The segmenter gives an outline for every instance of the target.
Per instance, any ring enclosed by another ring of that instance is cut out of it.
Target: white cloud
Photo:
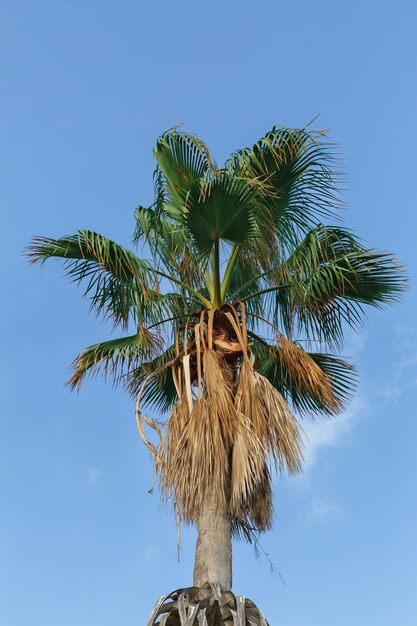
[[[383,390],[379,391],[378,396],[387,401],[391,399],[399,399],[408,388],[417,384],[417,346],[413,345],[409,345],[407,350],[403,350],[408,353],[394,363],[391,370],[391,374],[389,378],[389,383],[385,386]]]
[[[304,432],[304,474],[308,474],[318,459],[323,448],[330,447],[338,447],[351,445],[353,440],[352,434],[359,421],[366,418],[379,411],[391,402],[398,399],[413,386],[417,385],[417,343],[412,336],[409,332],[408,340],[396,341],[399,357],[387,364],[383,381],[379,378],[370,380],[371,376],[361,371],[361,387],[344,413],[338,417],[329,419],[319,418],[315,421],[305,420],[302,425]],[[350,334],[346,343],[349,349],[349,353],[356,361],[365,348],[366,336]]]
[[[303,423],[304,437],[304,473],[307,473],[314,465],[322,448],[327,447],[337,447],[349,445],[351,442],[351,434],[360,419],[370,414],[370,409],[368,403],[360,393],[352,401],[349,407],[342,415],[332,418],[319,418],[314,421],[307,421]]]
[[[337,447],[349,445],[352,441],[351,434],[360,419],[370,414],[370,407],[363,390],[356,393],[345,412],[336,417],[330,418],[319,417],[315,421],[309,420],[303,421],[302,426],[304,433],[304,474],[307,474],[315,464],[322,449],[326,447]],[[363,333],[359,334],[352,331],[348,331],[346,342],[349,355],[355,362],[366,347],[366,335]]]
[[[309,525],[315,523],[324,523],[329,519],[341,514],[343,510],[341,506],[338,503],[326,501],[321,499],[314,499],[310,504],[304,515],[302,523],[304,525]]]

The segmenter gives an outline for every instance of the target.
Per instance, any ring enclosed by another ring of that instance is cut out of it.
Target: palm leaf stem
[[[221,287],[221,298],[223,302],[225,298],[227,290],[229,286],[233,271],[238,258],[241,247],[239,244],[236,244],[228,261],[225,273],[223,279]]]
[[[280,332],[277,326],[276,326],[265,318],[260,315],[254,313],[248,312],[250,311],[245,311],[245,315],[248,316],[253,317],[265,323],[275,330],[277,333],[281,333]]]
[[[213,300],[213,283],[212,278],[210,272],[210,260],[211,259],[207,258],[201,261],[201,275],[203,275],[206,282],[206,284],[207,290],[211,299]]]
[[[192,287],[168,274],[159,270],[153,269],[154,273],[161,276],[178,285],[183,289],[184,289],[196,297],[203,305],[204,303],[205,308],[212,308],[212,305],[209,300],[208,300],[198,292],[192,288]]]
[[[288,288],[292,286],[291,284],[287,284],[283,285],[276,285],[256,292],[248,295],[238,301],[243,302],[244,302],[263,294],[268,293],[275,291],[277,291],[284,288]]]
[[[198,318],[199,314],[194,313],[190,313],[188,314],[184,314],[175,316],[161,320],[147,327],[148,330],[168,322],[186,318],[191,318],[193,317]]]
[[[222,304],[221,286],[220,275],[220,241],[218,237],[214,240],[214,251],[212,259],[213,283],[214,298],[213,303],[215,309],[220,311]]]
[[[237,294],[244,290],[251,285],[261,279],[265,277],[266,273],[263,273],[253,278],[247,282],[232,293],[230,297],[233,300]]]
[[[211,275],[207,263],[204,269],[204,274],[206,282],[207,289],[211,299],[213,300],[214,298],[214,294],[213,283]]]

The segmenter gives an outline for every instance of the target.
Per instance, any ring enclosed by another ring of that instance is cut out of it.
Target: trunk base
[[[207,583],[201,587],[182,588],[162,597],[156,605],[146,626],[157,626],[161,624],[168,626],[217,626],[269,626],[263,614],[252,601],[241,596],[235,596],[232,592],[225,589],[218,583]]]

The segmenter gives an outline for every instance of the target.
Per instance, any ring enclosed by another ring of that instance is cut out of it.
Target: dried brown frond
[[[164,341],[162,335],[156,332],[152,332],[145,326],[142,324],[138,326],[138,334],[139,338],[138,342],[138,346],[141,352],[141,358],[145,359],[149,359],[154,358],[160,354],[163,349],[164,345]]]
[[[336,394],[330,377],[313,360],[304,350],[287,339],[282,335],[278,335],[277,342],[280,358],[281,368],[283,377],[289,378],[294,385],[298,393],[302,395],[307,394],[332,412],[337,412],[341,407],[341,400]]]
[[[267,464],[265,461],[261,479],[256,490],[248,500],[247,505],[248,512],[246,518],[251,525],[255,527],[258,531],[263,532],[271,528],[273,520],[273,503],[272,494],[271,475]]]
[[[202,357],[203,366],[204,388],[209,410],[213,417],[217,416],[219,420],[227,442],[231,443],[235,434],[236,424],[235,412],[232,389],[233,383],[233,373],[226,363],[226,361],[213,350],[204,350]]]
[[[266,453],[263,445],[258,435],[255,431],[249,419],[242,414],[238,414],[237,431],[234,436],[232,455],[231,514],[238,519],[242,514],[246,507],[247,501],[252,499],[253,495],[256,493],[263,478],[263,472],[266,460]]]
[[[242,363],[239,386],[236,396],[236,400],[240,411],[249,418],[257,435],[265,448],[266,453],[271,455],[280,471],[284,471],[286,466],[290,473],[300,471],[302,458],[301,447],[301,439],[297,420],[291,412],[285,400],[266,378],[255,371],[248,364]]]
[[[253,525],[260,530],[265,530],[271,526],[273,513],[270,475],[268,465],[268,458],[272,459],[281,472],[286,468],[291,473],[300,471],[302,462],[301,439],[297,422],[285,401],[276,389],[270,384],[268,380],[253,370],[251,364],[244,362],[240,369],[240,379],[235,398],[235,403],[238,414],[244,416],[238,425],[238,434],[234,441],[232,461],[232,489],[231,510],[235,519],[240,521],[242,527]]]
[[[235,521],[237,533],[248,528],[263,532],[271,527],[273,514],[271,481],[267,457],[257,437],[249,437],[239,434],[236,439],[233,446],[232,469],[232,495],[230,505],[230,510],[232,517]]]
[[[253,387],[252,412],[254,423],[258,425],[259,430],[264,432],[264,444],[274,460],[278,469],[282,472],[287,468],[290,474],[300,472],[302,467],[302,442],[298,423],[281,394],[276,390],[266,378],[257,372],[253,370]]]
[[[182,519],[187,522],[196,522],[207,499],[216,493],[221,507],[228,501],[234,532],[246,534],[254,529],[262,531],[271,526],[273,513],[269,462],[274,462],[281,472],[286,468],[290,473],[300,471],[302,457],[300,435],[298,425],[285,401],[269,381],[253,370],[253,360],[247,338],[244,306],[239,304],[239,311],[234,306],[216,316],[212,311],[202,312],[199,323],[194,326],[184,325],[177,334],[175,363],[170,363],[178,398],[169,418],[156,452],[147,444],[154,456],[164,498],[173,500]]]
[[[248,497],[246,501],[241,503],[239,509],[233,512],[234,517],[233,519],[234,531],[237,536],[242,535],[251,543],[254,537],[254,532],[264,532],[272,527],[273,517],[273,507],[271,477],[267,461],[265,461],[260,479],[257,484],[256,489]]]
[[[164,473],[162,480],[162,489],[165,497],[173,497],[183,519],[189,522],[196,522],[206,495],[214,488],[218,494],[220,502],[225,499],[225,480],[228,468],[228,447],[224,440],[222,430],[218,419],[211,412],[205,399],[198,399],[194,404],[192,413],[187,419],[180,436],[168,434],[167,439]],[[182,405],[173,421],[168,421],[167,430],[175,427],[175,421],[182,421],[188,409],[188,403],[185,398],[178,402]]]
[[[71,390],[77,389],[79,390],[88,370],[91,367],[91,363],[96,364],[97,358],[92,358],[84,352],[75,358],[70,367],[74,370],[72,374],[67,383]]]
[[[173,497],[184,520],[192,522],[196,521],[203,502],[208,493],[214,489],[218,493],[220,501],[225,501],[227,488],[226,481],[229,470],[229,457],[236,425],[234,418],[235,414],[231,386],[231,372],[224,362],[211,350],[205,350],[202,356],[202,365],[204,380],[204,397],[198,398],[190,404],[189,387],[186,380],[184,396],[177,402],[166,425],[166,440],[163,476],[161,478],[162,489],[165,497]]]
[[[165,426],[165,456],[164,460],[167,467],[171,467],[173,463],[180,442],[187,424],[190,418],[188,402],[184,396],[175,404],[168,420]]]

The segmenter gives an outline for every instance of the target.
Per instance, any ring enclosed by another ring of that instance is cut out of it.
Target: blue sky
[[[287,583],[270,573],[267,558],[256,559],[252,547],[241,543],[234,547],[234,590],[257,601],[273,626],[414,625],[416,612],[417,556],[416,442],[417,330],[415,323],[416,217],[415,185],[417,158],[416,98],[417,8],[416,2],[244,1],[36,1],[0,1],[1,90],[1,202],[4,240],[2,246],[2,396],[0,556],[0,618],[6,626],[99,626],[143,624],[158,596],[191,582],[195,532],[183,530],[181,561],[177,563],[175,519],[147,492],[152,482],[151,460],[137,436],[131,400],[97,380],[86,384],[78,396],[64,388],[70,362],[85,346],[108,337],[109,329],[90,315],[74,286],[66,284],[58,265],[29,269],[20,255],[32,235],[70,235],[79,228],[93,229],[126,245],[132,239],[134,206],[152,202],[152,147],[161,131],[179,122],[205,139],[220,162],[238,146],[249,145],[276,123],[300,127],[320,113],[316,126],[330,129],[340,148],[348,175],[345,196],[349,206],[345,221],[375,247],[395,252],[408,269],[412,287],[401,303],[385,312],[371,311],[360,336],[348,334],[344,353],[358,362],[361,385],[346,414],[334,421],[307,422],[306,467],[302,477],[275,482],[276,524],[260,542]]]

